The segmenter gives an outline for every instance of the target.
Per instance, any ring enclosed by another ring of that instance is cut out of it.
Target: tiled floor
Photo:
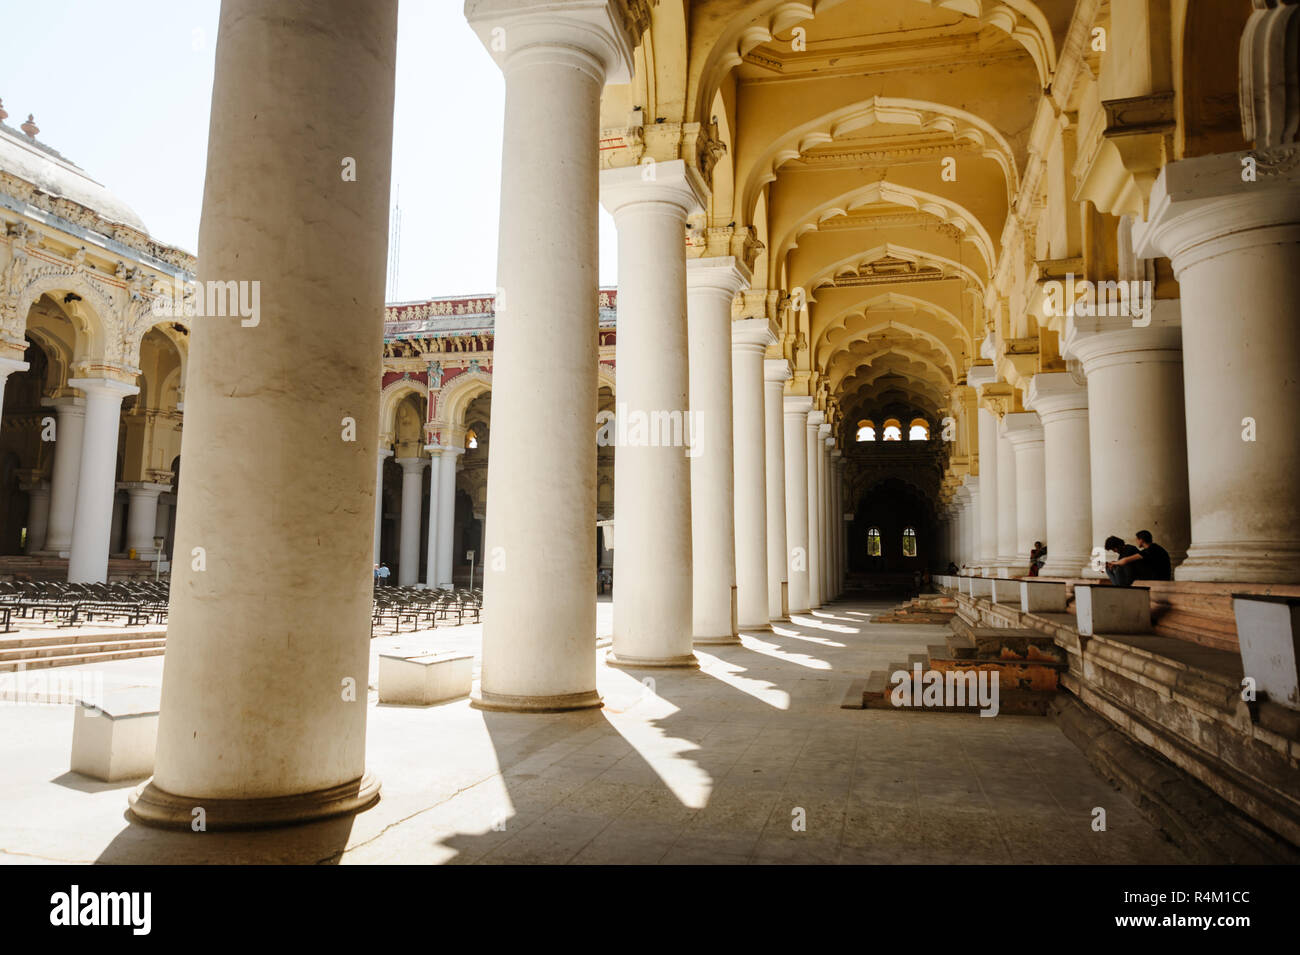
[[[0,760],[20,777],[0,783],[0,860],[139,862],[276,861],[473,863],[1174,863],[1186,861],[1122,796],[1094,774],[1085,759],[1048,718],[842,710],[839,706],[850,681],[942,639],[943,627],[869,623],[886,605],[845,602],[762,634],[746,635],[742,647],[707,648],[699,671],[631,671],[599,667],[603,710],[551,715],[483,713],[461,702],[421,709],[371,705],[368,762],[385,787],[380,804],[354,818],[262,833],[166,833],[129,823],[122,816],[128,786],[97,784],[66,772],[71,715],[55,709],[0,708]],[[1106,810],[1106,831],[1093,831],[1095,808]],[[602,629],[608,630],[610,605],[601,604]]]

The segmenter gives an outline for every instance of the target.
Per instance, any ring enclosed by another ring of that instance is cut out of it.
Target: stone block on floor
[[[379,703],[427,706],[468,696],[472,688],[473,670],[473,655],[450,652],[439,652],[414,655],[396,654],[379,654],[378,681]]]

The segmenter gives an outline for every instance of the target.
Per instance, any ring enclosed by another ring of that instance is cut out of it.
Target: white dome
[[[147,234],[147,228],[135,212],[100,183],[92,179],[81,169],[44,144],[0,122],[0,170],[31,183],[52,196],[67,199],[89,208],[107,220],[129,226]]]

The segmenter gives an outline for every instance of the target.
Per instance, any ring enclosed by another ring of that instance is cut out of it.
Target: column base
[[[664,658],[641,658],[618,655],[612,649],[606,653],[606,661],[607,665],[628,668],[682,668],[695,669],[699,668],[699,659],[692,653],[676,657]]]
[[[1178,581],[1217,582],[1281,583],[1286,584],[1300,583],[1300,544],[1289,542],[1219,543],[1205,545],[1192,545],[1185,560],[1174,569],[1174,579]]]
[[[714,646],[737,645],[741,643],[738,633],[718,636],[708,637],[693,637],[693,646]]]
[[[770,620],[752,625],[738,624],[738,634],[749,633],[771,632],[772,628]]]
[[[524,696],[488,693],[480,690],[471,695],[470,702],[471,708],[487,711],[502,712],[532,712],[537,713],[562,712],[603,707],[603,700],[595,689],[576,693],[539,696]]]
[[[139,821],[153,827],[193,831],[196,807],[204,810],[204,826],[207,831],[242,830],[296,825],[363,811],[378,801],[381,785],[377,778],[368,773],[358,779],[331,788],[283,796],[256,798],[215,798],[177,795],[158,788],[151,777],[128,797],[130,814]]]

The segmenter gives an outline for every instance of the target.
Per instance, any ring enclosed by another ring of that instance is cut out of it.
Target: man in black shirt
[[[1162,546],[1155,544],[1150,531],[1142,530],[1136,533],[1137,546],[1127,545],[1114,536],[1106,541],[1107,549],[1118,550],[1120,558],[1107,564],[1107,572],[1112,582],[1119,586],[1130,586],[1134,580],[1172,580],[1171,557]],[[1113,547],[1112,542],[1119,544]]]

